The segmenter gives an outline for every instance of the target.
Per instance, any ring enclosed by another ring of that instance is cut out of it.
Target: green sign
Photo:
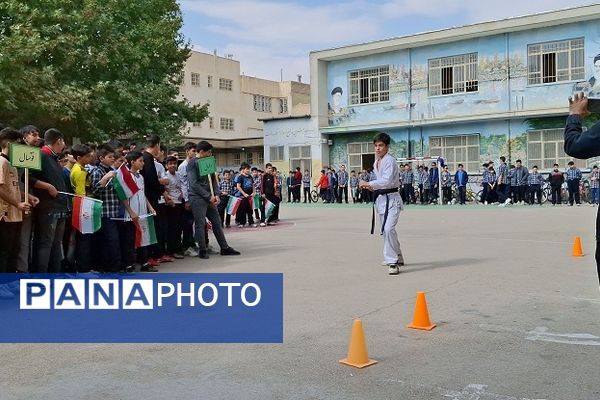
[[[36,147],[12,143],[11,142],[9,152],[9,157],[11,165],[15,167],[33,169],[37,170],[41,170],[41,158],[40,149]]]
[[[216,173],[216,160],[214,156],[210,156],[210,157],[199,158],[198,160],[199,170],[199,175],[201,176],[205,176],[211,174]]]

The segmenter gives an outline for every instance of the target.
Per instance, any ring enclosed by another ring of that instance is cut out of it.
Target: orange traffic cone
[[[576,235],[572,250],[572,256],[581,257],[584,255],[583,252],[581,243],[581,239],[578,235],[577,237]]]
[[[428,331],[433,329],[436,325],[431,323],[429,315],[428,310],[427,304],[424,292],[421,291],[417,293],[414,315],[412,323],[408,327],[408,328],[424,330]]]
[[[369,359],[365,337],[361,319],[355,319],[353,323],[351,336],[348,351],[347,358],[341,360],[338,362],[359,368],[363,368],[377,363],[377,361]]]

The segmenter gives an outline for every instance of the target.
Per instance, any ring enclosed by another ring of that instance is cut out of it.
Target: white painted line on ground
[[[382,382],[399,383],[407,385],[411,387],[420,388],[437,392],[443,396],[453,400],[546,400],[544,399],[524,398],[498,394],[486,391],[487,385],[477,384],[469,384],[461,391],[450,390],[439,387],[432,387],[424,385],[416,385],[397,379],[385,379],[379,381]]]
[[[548,328],[544,327],[538,327],[528,333],[526,340],[551,342],[556,343],[577,345],[596,346],[600,345],[600,341],[600,337],[589,334],[571,333],[561,334],[548,332]]]

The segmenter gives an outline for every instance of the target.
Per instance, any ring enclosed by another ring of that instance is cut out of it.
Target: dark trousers
[[[372,192],[366,189],[361,189],[361,202],[370,203],[372,199]]]
[[[236,215],[236,222],[240,225],[245,225],[246,223],[250,224],[254,224],[253,211],[252,207],[250,203],[250,199],[252,199],[252,195],[249,197],[241,197],[241,201],[237,210]]]
[[[221,221],[221,225],[224,226],[229,227],[231,222],[231,215],[230,215],[225,212],[230,196],[225,195],[221,195],[220,197],[220,201],[217,208]]]
[[[195,238],[200,252],[206,252],[207,240],[206,220],[207,218],[212,225],[212,230],[221,249],[224,249],[229,247],[225,238],[223,230],[221,226],[221,221],[217,209],[203,198],[195,197],[190,197],[190,201],[194,215],[195,223]]]
[[[573,180],[569,180],[567,181],[569,196],[569,205],[573,205],[574,200],[576,204],[581,204],[580,198],[579,187],[579,179],[575,179]]]
[[[78,231],[75,231],[75,257],[77,272],[84,273],[90,271],[91,265],[93,234],[83,234]]]
[[[191,210],[186,210],[184,209],[182,221],[183,225],[182,244],[184,249],[191,247],[196,247],[196,242],[195,244],[193,229],[194,219],[193,214]]]
[[[301,193],[301,184],[299,183],[293,187],[293,192],[294,202],[300,202]]]
[[[516,203],[520,201],[520,195],[519,186],[510,186],[511,194],[511,198],[513,203]]]
[[[458,189],[458,199],[460,204],[466,204],[466,186],[459,186]]]
[[[166,238],[167,242],[167,250],[168,254],[182,253],[182,236],[183,208],[183,204],[176,204],[173,206],[166,206],[164,210],[167,224],[167,234]]]
[[[436,203],[438,199],[439,195],[439,186],[437,185],[432,185],[431,189],[429,189],[430,193],[429,197],[430,203]]]
[[[121,238],[121,227],[122,221],[117,221],[104,217],[102,219],[102,228],[98,231],[101,247],[101,253],[97,255],[102,259],[101,270],[105,272],[118,272],[123,267],[124,267],[122,258],[121,249],[123,245]]]
[[[560,204],[562,203],[561,194],[561,186],[551,186],[551,196],[552,204]]]
[[[311,192],[311,188],[309,187],[304,187],[303,193],[304,195],[304,202],[305,204],[308,200],[308,203],[312,203],[312,198],[310,192]]]
[[[542,203],[542,192],[541,185],[531,185],[529,186],[530,196],[530,201],[529,201],[532,206],[535,202],[535,196],[537,196],[538,204],[541,205]]]
[[[278,197],[274,195],[270,194],[265,194],[265,197],[267,200],[275,205],[275,207],[273,211],[267,220],[265,221],[266,216],[265,213],[265,207],[263,202],[261,213],[262,217],[261,222],[267,222],[267,223],[275,221],[279,219],[279,205],[281,201],[282,200]],[[325,189],[320,189],[323,190]]]
[[[416,201],[415,193],[414,188],[412,184],[403,184],[402,189],[404,193],[403,200],[407,203],[405,204],[415,203]]]
[[[288,186],[287,189],[288,189],[287,192],[287,202],[291,202],[292,200],[292,196],[293,188],[292,186]]]
[[[17,269],[17,262],[20,240],[20,234],[21,222],[10,222],[0,221],[0,273],[15,273]]]
[[[498,200],[500,203],[504,203],[508,197],[507,188],[508,190],[509,186],[505,184],[501,184],[500,182],[497,187],[497,192]]]
[[[524,185],[517,187],[519,188],[520,198],[521,201],[528,202],[529,200],[527,195],[528,193],[528,186],[525,186]]]
[[[450,187],[443,187],[442,190],[443,199],[443,203],[446,203],[451,201],[452,199],[452,188]]]
[[[338,189],[338,203],[340,203],[344,200],[347,205],[348,203],[348,187],[346,186],[339,186]]]
[[[599,280],[600,282],[600,206],[598,209],[596,220],[596,245],[595,258],[597,266],[597,271]]]
[[[33,248],[34,250],[34,261],[30,272],[39,273],[57,273],[61,272],[61,264],[63,257],[63,251],[62,244],[65,226],[65,219],[50,216],[46,213],[33,214],[35,219],[34,242]]]

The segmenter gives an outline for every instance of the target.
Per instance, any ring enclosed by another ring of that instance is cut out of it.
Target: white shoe
[[[261,227],[265,227],[267,225],[263,222],[261,222],[260,225]]]
[[[507,204],[511,204],[512,200],[509,198],[507,198],[504,203],[504,204],[509,205]]]
[[[257,228],[259,226],[256,224],[252,224],[253,229],[254,228]]]
[[[506,207],[506,203],[501,203],[503,204],[499,204],[498,207]]]
[[[240,224],[238,224],[237,227],[239,228],[243,228],[244,226]]]
[[[194,249],[191,247],[184,252],[184,256],[192,257],[196,257],[198,256],[198,252]]]
[[[484,205],[488,205],[488,202],[486,201],[485,200]]]
[[[397,265],[393,264],[394,265],[389,265],[388,274],[391,275],[398,275],[400,273],[399,268]]]

